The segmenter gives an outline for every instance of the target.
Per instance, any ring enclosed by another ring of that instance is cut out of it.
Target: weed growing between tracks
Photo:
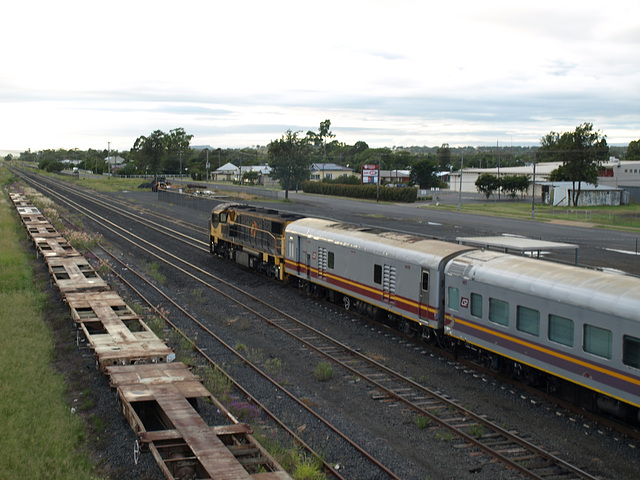
[[[177,359],[194,367],[194,373],[201,378],[204,385],[211,394],[223,404],[238,421],[250,424],[254,429],[254,436],[267,450],[291,475],[296,480],[326,480],[327,476],[322,471],[322,461],[315,459],[310,459],[297,447],[288,445],[291,439],[280,439],[275,433],[271,434],[265,433],[262,411],[251,403],[234,397],[232,382],[225,373],[226,365],[219,366],[203,365],[194,349],[194,344],[175,330],[168,334],[168,342],[175,350]],[[259,361],[265,356],[261,350],[248,348],[243,344],[238,344],[234,347],[253,362]],[[265,371],[272,376],[277,375],[282,370],[282,362],[276,358],[272,358],[264,362]],[[164,321],[160,315],[154,315],[146,322],[154,331],[158,330],[164,332]]]
[[[333,377],[333,369],[331,364],[327,362],[320,362],[317,366],[314,372],[314,376],[318,381],[323,382],[331,380]]]

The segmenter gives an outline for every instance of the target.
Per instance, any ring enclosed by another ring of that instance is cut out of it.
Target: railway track
[[[201,333],[204,333],[215,342],[208,341],[203,335],[194,334],[199,339],[197,344],[191,340],[192,348],[198,351],[204,360],[219,370],[220,369],[206,351],[213,350],[213,342],[221,345],[239,359],[241,363],[259,374],[265,381],[271,383],[272,391],[274,387],[284,396],[288,397],[294,404],[288,410],[306,410],[310,416],[326,430],[323,436],[325,444],[329,443],[348,454],[352,463],[355,456],[359,456],[363,458],[359,463],[366,462],[374,467],[364,470],[351,467],[351,472],[358,476],[374,479],[378,478],[399,480],[401,478],[395,474],[364,449],[328,421],[308,407],[304,402],[279,384],[248,358],[226,343],[206,326],[165,294],[157,287],[150,283],[149,287],[156,291],[156,300],[169,302],[175,307],[171,309],[171,317],[183,316],[183,328],[189,329],[193,339],[193,325],[184,326],[184,318],[197,326]],[[324,465],[325,472],[335,478],[344,479],[339,470],[350,468],[350,460],[346,459],[338,463],[338,469],[335,464],[330,465],[308,444],[294,431],[288,427],[259,400],[248,392],[237,382],[233,381],[235,387],[249,397],[251,401],[277,423],[313,456],[320,459]],[[89,215],[89,210],[57,194],[43,185],[39,185],[40,188],[72,209],[80,209],[84,215]],[[113,222],[102,217],[92,219],[115,235],[124,236],[115,229]],[[147,281],[144,277],[120,261],[116,256],[109,254],[110,258],[116,263],[120,263],[127,275],[134,275],[139,280]],[[139,295],[130,282],[126,280],[122,274],[117,272],[113,269],[114,274],[130,288]],[[156,309],[156,313],[162,315],[167,323],[177,330],[182,332],[179,326],[162,313]],[[135,246],[160,259],[159,255],[154,255],[147,247],[143,247],[135,242],[130,242]],[[148,306],[153,309],[157,303],[143,297]],[[189,275],[193,280],[198,279],[180,268],[181,273]],[[173,256],[164,250],[156,246],[157,250]],[[320,427],[315,425],[316,434]],[[147,226],[154,223],[146,221]],[[185,242],[192,246],[196,244]],[[179,234],[173,238],[180,238]],[[209,346],[202,347],[203,343]]]
[[[136,246],[201,283],[208,288],[249,310],[251,314],[286,333],[309,349],[339,365],[346,371],[371,385],[370,396],[390,406],[402,405],[402,409],[410,409],[415,414],[429,419],[432,424],[449,432],[460,441],[456,445],[461,450],[479,452],[530,478],[597,478],[578,468],[573,466],[554,455],[528,442],[519,436],[504,429],[480,415],[470,412],[444,396],[426,388],[322,333],[279,309],[275,309],[258,298],[214,276],[195,265],[189,264],[173,254],[146,243]],[[174,231],[167,232],[159,225],[146,219],[139,218],[148,228],[159,229],[176,240],[187,243],[190,247],[209,252],[205,242],[194,241],[180,232]],[[130,233],[116,233],[116,226],[109,221],[115,234],[124,237]],[[96,201],[93,197],[85,196],[86,200]],[[232,293],[222,290],[222,288],[231,289]],[[85,207],[75,206],[86,212]],[[143,240],[136,237],[135,243]],[[60,196],[62,202],[69,202]],[[264,308],[270,309],[262,314]]]

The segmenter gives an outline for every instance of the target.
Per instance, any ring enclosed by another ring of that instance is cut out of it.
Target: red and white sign
[[[372,164],[366,164],[361,166],[361,178],[362,184],[374,184],[378,183],[378,176],[379,172],[378,169],[378,165]]]

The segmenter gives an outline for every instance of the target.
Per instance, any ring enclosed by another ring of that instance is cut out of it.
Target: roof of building
[[[215,170],[215,173],[238,173],[241,171],[240,170],[237,166],[230,162],[229,162]]]
[[[334,163],[312,163],[311,168],[312,171],[352,171],[351,169]]]
[[[241,166],[240,169],[241,173],[252,172],[257,172],[263,175],[267,175],[271,173],[272,169],[269,165],[252,165],[250,166]]]

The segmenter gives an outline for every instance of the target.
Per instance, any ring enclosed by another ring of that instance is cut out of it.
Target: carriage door
[[[429,271],[426,269],[422,269],[421,276],[420,295],[419,316],[420,318],[428,320],[429,298]]]

